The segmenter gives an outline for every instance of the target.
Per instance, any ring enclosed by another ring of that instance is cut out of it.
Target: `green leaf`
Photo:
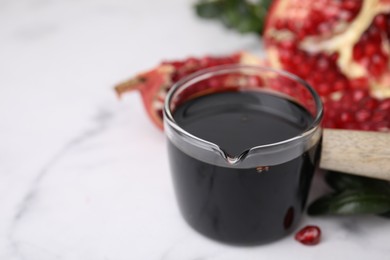
[[[202,17],[203,18],[215,18],[219,17],[222,13],[221,1],[217,1],[201,1],[195,5],[195,10],[198,16]]]
[[[331,194],[321,198],[315,201],[309,206],[308,210],[308,214],[313,216],[317,215],[332,214],[340,215],[363,214],[381,214],[390,211],[390,192],[386,192],[375,190],[369,189],[364,190],[348,190],[338,193]]]
[[[226,27],[234,29],[242,33],[260,33],[263,29],[264,21],[271,2],[271,0],[260,0],[256,2],[245,0],[200,0],[195,6],[195,10],[198,16],[203,18],[220,20]]]
[[[330,171],[326,173],[325,178],[327,184],[337,192],[341,192],[347,190],[373,189],[380,191],[386,192],[390,192],[390,183],[386,181],[365,177],[342,173],[338,172]]]

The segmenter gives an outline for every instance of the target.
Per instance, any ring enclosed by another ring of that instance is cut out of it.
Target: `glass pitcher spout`
[[[226,160],[229,165],[236,165],[240,163],[244,160],[245,160],[245,158],[249,152],[249,150],[248,150],[246,151],[245,151],[238,156],[232,156],[228,155],[226,156]]]
[[[321,138],[322,134],[322,128],[318,125],[307,131],[301,135],[290,139],[275,143],[252,147],[236,156],[229,155],[224,149],[213,143],[199,138],[178,128],[168,120],[164,120],[164,127],[166,134],[172,143],[176,145],[181,150],[190,156],[197,159],[210,164],[222,167],[237,168],[255,168],[260,165],[265,166],[270,166],[275,165],[289,161],[299,156],[304,152],[310,150],[313,146],[317,145]]]

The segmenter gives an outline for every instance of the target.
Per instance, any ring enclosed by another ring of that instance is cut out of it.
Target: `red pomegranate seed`
[[[374,111],[374,113],[372,117],[371,116],[371,120],[373,123],[377,123],[385,121],[388,115],[388,111],[379,109],[379,110]]]
[[[351,85],[352,88],[357,89],[366,89],[368,85],[368,80],[365,78],[356,78],[358,79],[354,79],[350,81]]]
[[[281,48],[284,49],[289,50],[293,50],[295,48],[295,44],[297,44],[292,41],[286,41],[281,43]]]
[[[344,1],[343,4],[343,8],[347,10],[354,11],[359,8],[359,3],[355,1]]]
[[[373,75],[378,76],[386,69],[387,65],[386,57],[378,53],[376,54],[374,54],[371,58],[370,66],[369,68]]]
[[[333,82],[338,79],[340,75],[337,72],[330,70],[326,72],[326,81],[329,82]]]
[[[303,63],[300,69],[301,74],[304,76],[305,76],[311,72],[311,66],[310,68],[309,64],[304,63],[304,65]]]
[[[376,108],[378,104],[378,100],[375,99],[369,96],[366,97],[360,101],[360,107],[365,108],[371,111],[372,111]]]
[[[379,15],[375,17],[374,22],[376,26],[382,29],[386,29],[386,19],[385,15],[381,14],[383,15]]]
[[[371,56],[377,52],[377,48],[378,49],[376,44],[374,43],[368,43],[365,47],[365,52],[366,56],[369,56],[367,57]]]
[[[338,91],[341,90],[345,89],[347,86],[347,81],[343,80],[337,80],[334,84],[334,90]]]
[[[336,123],[332,120],[325,120],[324,127],[329,128],[337,128],[337,127]]]
[[[353,115],[352,113],[347,111],[344,111],[340,113],[339,119],[341,124],[346,125],[346,123],[354,122],[353,121]]]
[[[317,64],[320,70],[324,71],[328,70],[330,65],[329,66],[329,62],[328,60],[324,58],[321,58],[319,59]]]
[[[296,54],[293,58],[293,60],[292,60],[295,65],[302,65],[300,64],[304,63],[304,59],[300,54]]]
[[[341,108],[347,109],[348,108],[353,104],[353,98],[352,96],[347,94],[348,93],[343,93],[343,94],[340,100],[340,104]]]
[[[388,121],[383,121],[379,122],[376,124],[375,125],[375,130],[378,131],[385,131],[389,130],[390,126],[390,122],[387,120]]]
[[[359,129],[359,127],[358,123],[354,122],[348,122],[344,124],[343,123],[343,127],[344,129],[357,130]]]
[[[359,90],[354,91],[353,94],[353,102],[360,102],[363,98],[368,96],[368,91],[359,89]]]
[[[310,225],[303,228],[299,231],[296,233],[295,238],[296,240],[305,245],[315,245],[319,243],[320,241],[321,235],[321,231],[319,227],[315,226],[310,226]]]
[[[313,86],[318,84],[322,82],[323,81],[323,77],[322,73],[320,73],[314,72],[311,76],[311,78],[310,79],[315,83],[311,85],[313,85]]]
[[[380,104],[378,107],[380,110],[390,110],[390,98],[386,99],[384,99]],[[390,111],[389,112],[390,114]]]
[[[359,60],[364,57],[364,54],[362,46],[361,46],[357,44],[353,49],[353,56],[354,60]]]
[[[317,85],[317,89],[318,93],[322,96],[326,96],[326,95],[330,94],[330,90],[329,86],[325,83],[319,83],[321,84]]]
[[[331,61],[334,63],[338,60],[339,56],[339,54],[337,53],[333,53],[330,57]]]
[[[370,117],[371,116],[371,112],[367,109],[362,109],[358,111],[357,111],[355,115],[355,120],[358,122],[363,122],[367,121]]]
[[[284,25],[283,21],[279,20],[277,20],[274,25],[276,29],[279,29],[277,30],[282,29],[283,29]]]
[[[360,126],[361,130],[367,131],[374,130],[372,126],[372,123],[370,122],[363,122]]]

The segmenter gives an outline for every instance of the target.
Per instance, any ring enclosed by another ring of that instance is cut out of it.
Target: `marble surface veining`
[[[244,49],[261,55],[261,44],[255,36],[242,36],[224,29],[219,24],[198,20],[190,8],[192,2],[181,0],[158,1],[108,0],[1,0],[0,5],[0,259],[14,260],[79,259],[195,260],[306,259],[390,259],[390,221],[376,217],[352,217],[344,218],[330,217],[312,218],[305,216],[300,226],[311,224],[319,225],[324,232],[322,244],[314,247],[306,247],[294,241],[293,234],[275,243],[254,247],[239,247],[223,245],[200,236],[188,227],[179,215],[174,196],[166,156],[164,135],[153,127],[145,115],[139,95],[134,92],[119,102],[112,90],[112,85],[136,73],[154,66],[164,59],[184,58],[190,55],[222,54]],[[325,188],[318,178],[313,184],[312,198],[324,191]]]

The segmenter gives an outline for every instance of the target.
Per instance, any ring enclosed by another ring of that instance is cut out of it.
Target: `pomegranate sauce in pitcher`
[[[211,238],[228,243],[248,245],[271,242],[293,231],[297,224],[304,209],[313,173],[318,162],[320,141],[296,157],[288,161],[272,165],[261,165],[251,168],[224,167],[202,161],[187,154],[169,140],[168,149],[173,180],[178,201],[183,217],[194,229]],[[313,121],[313,117],[304,107],[293,101],[278,95],[259,91],[233,91],[210,94],[192,99],[178,106],[173,113],[174,120],[180,127],[192,135],[217,145],[230,157],[234,158],[253,147],[281,142],[298,136],[305,132]]]

